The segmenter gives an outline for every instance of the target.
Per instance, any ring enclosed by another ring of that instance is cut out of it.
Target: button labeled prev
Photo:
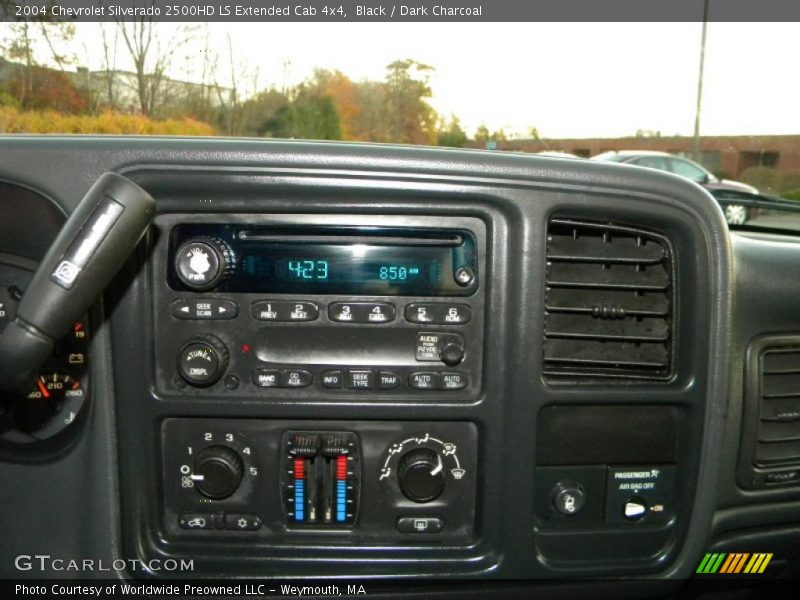
[[[265,300],[261,300],[252,303],[252,317],[257,320],[280,322],[303,322],[316,320],[319,316],[319,308],[315,303],[307,301]]]

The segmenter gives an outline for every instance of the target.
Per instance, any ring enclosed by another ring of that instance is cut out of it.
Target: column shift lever
[[[155,202],[149,194],[125,177],[112,173],[104,173],[90,189],[69,218],[39,266],[18,306],[15,319],[8,324],[0,340],[0,389],[28,388],[41,367],[51,353],[54,345],[94,302],[132,251],[152,221],[155,211]]]

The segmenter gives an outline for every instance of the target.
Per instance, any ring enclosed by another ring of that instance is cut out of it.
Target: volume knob
[[[233,252],[227,243],[217,238],[197,238],[181,244],[176,253],[174,263],[174,269],[177,277],[184,286],[196,291],[202,291],[211,289],[217,286],[228,277],[234,267],[235,263]]]

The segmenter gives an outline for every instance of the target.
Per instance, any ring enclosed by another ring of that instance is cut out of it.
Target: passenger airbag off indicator
[[[626,523],[630,524],[639,522],[656,523],[665,523],[672,517],[673,507],[675,467],[670,465],[651,466],[609,467],[607,478],[606,521],[610,523]]]

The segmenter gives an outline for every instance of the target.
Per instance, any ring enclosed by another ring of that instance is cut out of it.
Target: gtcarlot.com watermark
[[[93,572],[190,572],[194,571],[194,559],[154,559],[146,561],[135,559],[116,559],[111,561],[94,558],[71,559],[55,557],[44,554],[22,554],[15,557],[14,566],[18,571],[27,572],[34,576],[37,572],[82,572],[86,573]]]

